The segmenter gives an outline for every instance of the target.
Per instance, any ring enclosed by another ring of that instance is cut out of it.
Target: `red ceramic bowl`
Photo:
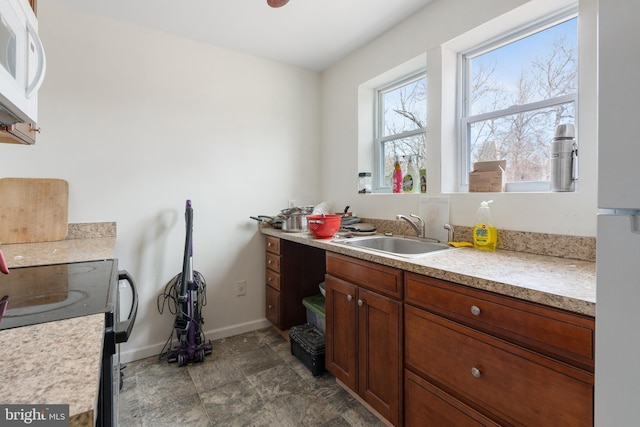
[[[325,215],[308,215],[307,219],[308,229],[316,239],[326,239],[331,238],[336,234],[340,227],[342,215],[327,214]]]

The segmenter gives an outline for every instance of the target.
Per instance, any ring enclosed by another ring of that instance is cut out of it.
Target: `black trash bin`
[[[291,348],[291,353],[297,357],[312,373],[314,377],[320,375],[325,371],[325,338],[323,333],[316,327],[309,323],[292,327],[289,332]]]

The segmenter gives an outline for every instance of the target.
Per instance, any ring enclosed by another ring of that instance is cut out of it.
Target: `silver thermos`
[[[551,190],[555,192],[570,192],[575,191],[575,183],[577,179],[577,162],[578,148],[575,137],[575,129],[573,124],[561,124],[556,127],[555,136],[552,141],[551,148]]]

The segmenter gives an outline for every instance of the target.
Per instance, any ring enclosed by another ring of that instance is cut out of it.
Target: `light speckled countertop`
[[[261,227],[260,231],[265,234],[300,243],[416,273],[469,286],[590,316],[595,317],[596,280],[595,275],[595,262],[577,260],[503,250],[492,252],[479,251],[472,248],[461,248],[431,253],[419,258],[405,258],[383,254],[379,252],[358,248],[335,242],[331,239],[321,240],[315,239],[308,233],[288,233],[268,227]]]
[[[94,426],[94,408],[96,404],[99,385],[105,314],[97,314],[88,316],[0,331],[0,345],[2,349],[2,356],[0,360],[0,370],[3,378],[0,382],[0,401],[4,404],[69,404],[70,426]]]
[[[0,331],[0,370],[2,377],[0,384],[0,404],[69,404],[70,426],[93,426],[99,385],[104,327],[104,313]],[[51,242],[2,245],[2,249],[10,269],[26,266],[78,262],[113,258],[115,243],[115,223],[93,223],[89,224],[70,224],[69,233],[66,240]]]
[[[10,244],[1,246],[9,268],[28,266],[78,262],[113,258],[116,235],[116,226],[114,222],[94,223],[69,224],[68,232],[66,240],[37,243]]]

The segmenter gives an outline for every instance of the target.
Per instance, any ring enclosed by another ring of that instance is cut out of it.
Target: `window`
[[[395,158],[398,155],[404,172],[410,156],[418,169],[425,167],[426,161],[426,73],[421,72],[382,88],[377,89],[376,139],[377,177],[377,188],[381,191],[390,191]]]
[[[468,185],[468,174],[476,161],[507,160],[506,182],[525,184],[518,187],[523,191],[547,189],[550,178],[549,155],[550,146],[557,124],[568,123],[575,124],[578,76],[577,41],[577,17],[565,15],[561,18],[549,19],[532,27],[460,55],[461,67],[461,92],[463,96],[461,112],[461,136],[462,170],[461,184]],[[542,181],[547,186],[539,186]]]

